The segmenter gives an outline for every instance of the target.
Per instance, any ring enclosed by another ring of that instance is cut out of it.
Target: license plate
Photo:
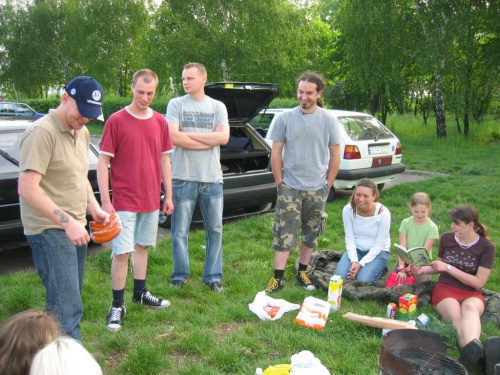
[[[369,150],[369,155],[376,155],[387,154],[389,151],[389,147],[386,145],[382,145],[378,146],[369,146],[368,152]]]

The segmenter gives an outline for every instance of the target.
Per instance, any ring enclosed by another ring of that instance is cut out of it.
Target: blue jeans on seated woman
[[[356,276],[356,280],[369,283],[373,283],[382,277],[388,270],[387,266],[388,264],[390,255],[388,251],[381,251],[375,258],[374,260],[368,263],[363,267],[361,268]],[[349,258],[346,250],[337,265],[335,275],[340,275],[342,279],[347,280],[347,274],[352,263]],[[357,249],[357,254],[359,261],[369,252]]]

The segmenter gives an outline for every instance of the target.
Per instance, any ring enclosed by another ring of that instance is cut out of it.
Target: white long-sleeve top
[[[345,234],[346,251],[351,262],[358,262],[363,266],[374,260],[377,255],[382,251],[390,252],[390,233],[391,215],[387,207],[380,213],[381,203],[377,203],[374,215],[369,217],[360,216],[359,214],[354,217],[352,208],[350,204],[346,205],[343,209],[343,219]],[[359,261],[356,249],[369,252]]]

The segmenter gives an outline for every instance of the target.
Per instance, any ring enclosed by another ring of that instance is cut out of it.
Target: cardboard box
[[[404,321],[408,321],[416,319],[417,312],[418,296],[413,294],[405,294],[399,298],[398,313],[399,314],[398,319]]]

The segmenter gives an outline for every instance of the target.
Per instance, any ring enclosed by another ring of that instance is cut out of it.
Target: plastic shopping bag
[[[264,290],[257,293],[253,302],[248,305],[250,310],[255,314],[262,320],[276,320],[282,317],[284,313],[295,310],[299,310],[300,305],[291,303],[285,300],[281,299],[275,299],[266,295]]]
[[[415,284],[416,282],[416,278],[409,276],[406,277],[406,281],[404,283],[400,284],[397,277],[397,273],[390,273],[387,279],[385,287],[387,288],[389,287],[393,287],[398,285],[402,285]]]
[[[290,375],[330,375],[329,370],[323,365],[319,359],[314,356],[312,352],[305,350],[291,356],[291,362],[292,370],[290,371]]]

